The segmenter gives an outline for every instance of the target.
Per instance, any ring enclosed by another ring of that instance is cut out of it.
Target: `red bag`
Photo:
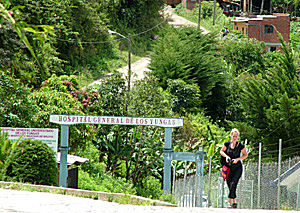
[[[225,180],[227,180],[229,175],[230,169],[230,168],[225,165],[223,165],[221,175]]]

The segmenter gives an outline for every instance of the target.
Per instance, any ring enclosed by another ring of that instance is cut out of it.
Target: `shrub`
[[[55,157],[54,153],[48,145],[38,140],[25,139],[17,145],[7,160],[4,167],[4,180],[26,182],[35,184],[50,185],[57,185],[58,179],[58,171]]]
[[[120,193],[124,193],[135,194],[135,191],[132,184],[128,182],[123,178],[114,177],[114,176],[105,173],[105,165],[101,163],[97,162],[91,162],[89,161],[82,165],[79,170],[79,181],[78,181],[80,190],[81,189],[106,192]]]
[[[7,127],[29,127],[34,120],[34,116],[37,111],[36,105],[28,98],[29,94],[30,94],[30,90],[19,81],[14,78],[9,76],[5,71],[0,70],[0,115],[1,113],[0,120],[0,126]]]
[[[149,176],[143,180],[141,184],[137,186],[137,195],[145,197],[148,197],[154,199],[160,199],[161,195],[162,195],[161,184],[159,180],[152,176]]]
[[[173,80],[169,81],[168,86],[168,90],[169,92],[172,96],[172,110],[176,113],[193,112],[197,112],[201,111],[201,96],[199,87],[195,84],[188,84],[183,81],[183,80],[179,79],[177,80]]]

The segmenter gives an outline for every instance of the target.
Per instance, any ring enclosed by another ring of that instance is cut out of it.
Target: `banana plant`
[[[225,137],[221,140],[217,141],[214,136],[209,125],[207,125],[208,132],[208,136],[207,140],[208,140],[209,147],[207,151],[207,159],[205,160],[205,164],[208,165],[209,165],[210,157],[212,157],[212,160],[213,170],[218,169],[220,165],[220,155],[219,153],[221,148],[226,141],[230,139],[230,137]]]
[[[23,136],[22,134],[15,142],[14,140],[14,142],[8,139],[8,133],[0,130],[0,172],[4,166],[6,160],[12,151],[15,147],[20,141]]]
[[[42,67],[36,55],[34,50],[26,36],[26,32],[30,32],[37,36],[41,38],[38,34],[42,34],[33,28],[35,27],[28,25],[28,24],[24,22],[14,18],[14,16],[18,16],[19,12],[19,8],[20,9],[24,8],[22,6],[18,6],[14,7],[9,10],[8,9],[11,5],[9,1],[7,0],[2,1],[2,3],[0,3],[0,26],[1,28],[1,23],[3,23],[3,19],[4,19],[12,25],[15,31],[21,40],[27,48],[36,61],[39,67],[42,68]],[[51,29],[47,26],[37,26],[44,29],[46,33]]]

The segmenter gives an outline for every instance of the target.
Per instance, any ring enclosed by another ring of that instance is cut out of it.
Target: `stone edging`
[[[16,190],[33,191],[47,192],[59,194],[63,194],[80,197],[91,198],[92,198],[104,201],[111,201],[111,202],[116,199],[119,199],[125,196],[130,196],[131,200],[136,203],[145,204],[155,206],[165,206],[176,207],[176,205],[167,202],[156,200],[154,200],[147,198],[134,195],[130,195],[122,193],[111,193],[96,191],[92,191],[79,189],[67,188],[52,186],[40,185],[36,185],[24,183],[14,182],[10,182],[0,181],[0,188]],[[28,187],[28,190],[25,188]]]

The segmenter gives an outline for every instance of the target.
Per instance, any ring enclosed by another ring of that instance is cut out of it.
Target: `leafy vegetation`
[[[203,1],[201,25],[212,32],[206,35],[192,27],[175,28],[166,25],[161,13],[164,4],[163,0],[134,1],[120,0],[108,1],[84,0],[14,1],[0,0],[0,109],[1,115],[0,126],[22,127],[59,128],[59,126],[49,122],[49,114],[98,115],[144,117],[180,117],[184,119],[184,127],[173,129],[173,147],[175,152],[197,152],[201,147],[213,161],[213,171],[219,171],[219,151],[224,141],[228,139],[228,131],[233,127],[238,127],[241,133],[241,140],[248,139],[249,143],[247,147],[254,155],[257,149],[257,143],[261,141],[268,146],[270,152],[265,152],[264,157],[273,157],[277,152],[274,142],[280,137],[286,141],[283,146],[284,158],[299,154],[299,131],[297,127],[299,121],[299,34],[296,21],[291,24],[291,45],[283,44],[282,52],[266,53],[264,43],[248,39],[235,32],[223,39],[218,39],[218,33],[224,25],[231,26],[230,19],[224,16],[218,7],[216,15],[216,25],[212,25],[212,2]],[[89,158],[89,162],[82,165],[79,171],[79,186],[84,189],[135,194],[174,202],[174,197],[162,193],[164,129],[145,126],[87,125],[71,125],[70,130],[70,153]],[[40,158],[39,150],[52,160],[53,154],[47,152],[39,142],[25,142],[12,149],[14,145],[2,134],[1,139],[1,161],[6,163],[4,178],[27,182],[55,185],[57,170],[48,169],[50,181],[44,176],[39,176],[40,167],[30,160]],[[145,54],[151,54],[151,73],[128,90],[125,79],[115,69],[127,65],[128,41],[117,35],[111,36],[107,33],[109,29],[130,37],[132,44],[131,53],[134,61]],[[177,7],[177,13],[197,23],[198,17],[198,10],[189,11]],[[27,171],[17,170],[17,166],[26,168],[19,159],[26,158],[31,166],[38,166]],[[183,175],[185,163],[172,161],[178,175]],[[88,86],[91,82],[108,73],[114,74],[101,80],[99,84]],[[195,163],[188,163],[189,171],[195,172]],[[18,154],[22,148],[30,153],[22,155]],[[205,162],[207,171],[209,157]],[[119,202],[128,200],[126,196]],[[35,143],[30,148],[28,143]]]
[[[222,83],[224,78],[222,74],[222,60],[220,63],[220,57],[217,52],[215,37],[211,34],[204,35],[194,27],[182,27],[177,29],[172,28],[159,39],[153,50],[153,54],[151,58],[150,69],[154,70],[150,73],[159,79],[160,84],[165,90],[168,86],[168,80],[173,79],[171,80],[181,79],[188,84],[196,84],[199,88],[202,100],[202,104],[201,107],[207,109],[209,115],[214,117],[215,120],[220,119],[225,115],[218,112],[218,107],[223,108],[225,105],[218,105],[216,110],[216,106],[212,106],[208,103],[216,100],[217,94],[222,94]],[[224,97],[218,97],[218,99],[222,98]]]
[[[261,135],[264,135],[263,140],[265,144],[271,144],[279,138],[286,140],[293,138],[297,138],[300,132],[297,123],[299,120],[300,92],[299,73],[297,73],[297,69],[293,52],[289,46],[284,43],[283,39],[279,34],[282,44],[282,53],[277,56],[277,60],[273,67],[261,75],[251,76],[243,80],[241,98],[241,105],[245,112],[247,112],[247,121],[253,125],[258,130]],[[291,147],[288,151],[289,156],[298,155],[299,147],[295,146],[300,142],[296,139],[284,144],[283,148]],[[253,146],[258,146],[258,141],[253,142]],[[271,156],[275,154],[277,153],[270,153]]]
[[[0,153],[0,175],[1,177],[2,170],[4,167],[4,163],[5,163],[7,159],[10,155],[12,151],[19,141],[19,140],[14,141],[16,142],[11,142],[13,141],[9,140],[8,135],[7,133],[0,130],[0,148],[1,146]],[[22,136],[19,138],[20,139]]]
[[[12,127],[27,127],[31,126],[31,125],[34,120],[34,116],[37,111],[37,109],[33,102],[27,97],[30,95],[30,90],[24,85],[17,80],[12,77],[5,72],[0,69],[0,110],[1,114],[0,121],[0,126],[7,127],[5,126]]]
[[[36,140],[25,139],[17,145],[10,155],[5,163],[3,174],[4,174],[4,180],[38,184],[45,185],[57,185],[58,177],[58,171],[56,161],[53,150],[46,144],[40,141]]]
[[[230,31],[232,30],[231,18],[224,15],[222,10],[218,3],[216,4],[215,25],[213,25],[213,1],[202,1],[201,6],[201,18],[200,25],[206,29],[216,34],[224,27],[222,26],[227,26]],[[187,10],[180,5],[177,6],[176,11],[177,14],[195,23],[198,23],[199,13],[199,6],[197,3],[193,10]]]

